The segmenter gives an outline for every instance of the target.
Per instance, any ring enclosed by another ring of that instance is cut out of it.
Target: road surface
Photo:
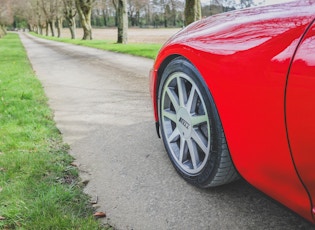
[[[54,114],[57,125],[63,135],[64,141],[68,143],[79,167],[82,179],[89,181],[85,190],[93,199],[97,199],[98,211],[106,212],[108,218],[100,220],[122,230],[177,229],[224,229],[285,229],[311,229],[312,225],[262,194],[242,180],[223,187],[205,190],[195,188],[179,177],[171,165],[160,139],[156,137],[148,85],[148,72],[152,65],[152,60],[102,51],[94,49],[49,41],[33,37],[22,32],[20,36],[36,74],[42,83]]]

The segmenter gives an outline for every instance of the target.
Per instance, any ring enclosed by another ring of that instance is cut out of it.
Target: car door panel
[[[308,192],[313,209],[313,215],[315,212],[314,206],[315,200],[315,24],[313,23],[302,40],[297,50],[292,63],[288,79],[286,98],[286,118],[289,142],[293,160],[295,164],[297,172],[301,180]]]

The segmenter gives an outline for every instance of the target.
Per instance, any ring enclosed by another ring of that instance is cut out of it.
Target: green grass
[[[26,54],[17,34],[9,34],[0,39],[0,229],[101,229],[101,225],[93,216],[93,210],[89,202],[89,197],[83,193],[83,189],[79,184],[78,169],[70,164],[74,160],[68,153],[68,146],[63,143],[61,135],[55,125],[52,112],[48,107],[46,98],[41,85],[32,70]]]
[[[158,52],[162,46],[162,44],[151,44],[145,43],[137,44],[139,43],[122,44],[118,44],[112,41],[100,40],[85,40],[77,39],[61,38],[46,36],[39,35],[35,33],[31,33],[35,36],[51,40],[79,45],[91,47],[100,49],[105,50],[122,53],[145,57],[147,58],[154,59],[158,53]]]

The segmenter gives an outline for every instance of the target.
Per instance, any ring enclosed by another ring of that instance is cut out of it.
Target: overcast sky
[[[268,5],[281,3],[286,2],[295,1],[293,0],[265,0],[265,3],[262,5]],[[213,0],[201,0],[201,3],[204,4],[208,5],[211,2],[209,1],[214,2],[214,0]],[[261,2],[264,0],[254,0],[254,2]],[[240,0],[235,0],[235,1],[238,5],[240,2]]]
[[[266,4],[276,4],[284,2],[289,2],[294,0],[266,0]]]

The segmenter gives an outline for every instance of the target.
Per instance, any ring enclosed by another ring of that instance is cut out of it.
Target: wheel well
[[[168,64],[174,59],[180,56],[181,55],[170,55],[172,56],[168,56],[161,64],[158,70],[157,75],[157,89],[159,88],[162,76],[163,73]],[[158,89],[157,91],[156,100],[158,100]]]

